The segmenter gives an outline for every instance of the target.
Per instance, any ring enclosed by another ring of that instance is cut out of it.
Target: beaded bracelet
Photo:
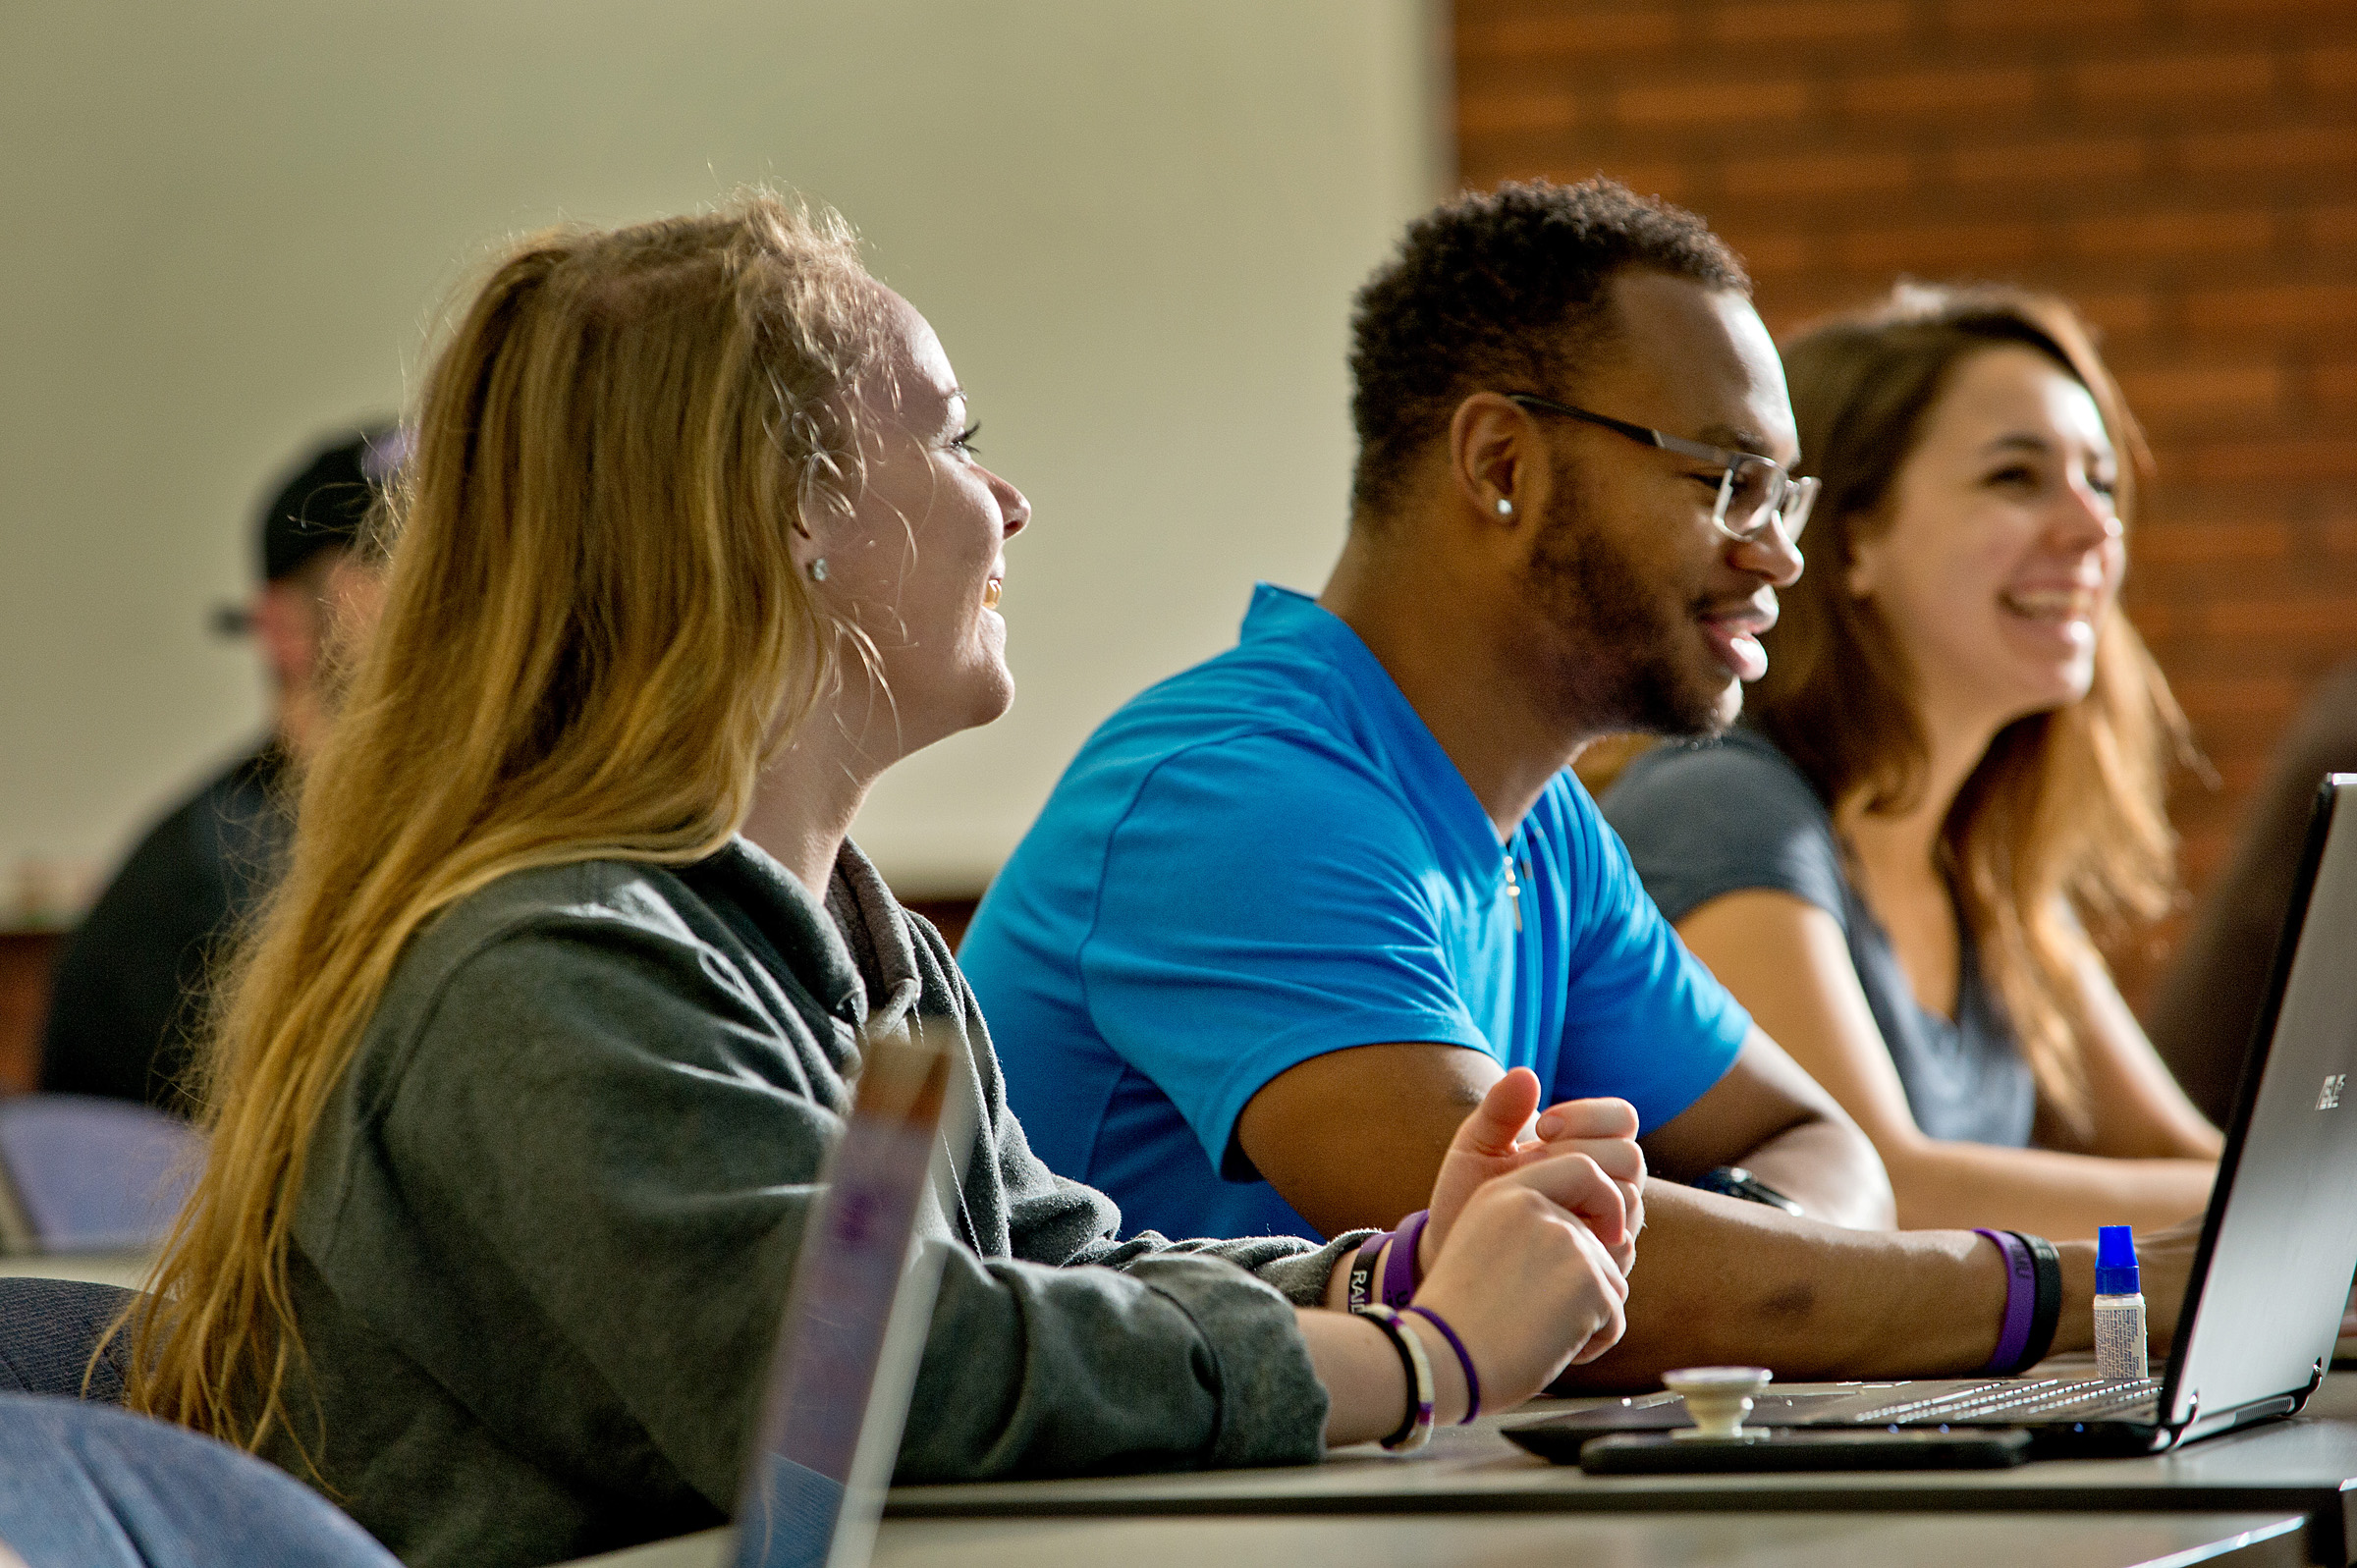
[[[1371,1320],[1391,1339],[1405,1371],[1408,1395],[1407,1411],[1400,1427],[1381,1440],[1383,1448],[1395,1452],[1409,1452],[1421,1447],[1430,1439],[1434,1426],[1435,1386],[1430,1361],[1419,1337],[1402,1324],[1399,1313],[1381,1303],[1371,1303],[1354,1314]]]
[[[1468,1407],[1457,1425],[1469,1425],[1479,1416],[1481,1407],[1480,1385],[1473,1359],[1453,1328],[1436,1312],[1422,1305],[1411,1304],[1403,1310],[1424,1318],[1440,1331],[1459,1361],[1468,1390]]]

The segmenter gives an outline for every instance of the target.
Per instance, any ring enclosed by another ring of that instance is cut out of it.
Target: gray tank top
[[[1758,888],[1786,892],[1828,911],[1841,927],[1857,974],[1920,1129],[1930,1138],[2027,1147],[2036,1110],[2036,1086],[1998,1001],[1983,982],[1971,934],[1961,932],[1958,1001],[1953,1021],[1921,1007],[1886,933],[1849,880],[1828,809],[1804,775],[1765,737],[1738,728],[1716,742],[1660,745],[1630,764],[1600,803],[1609,822],[1622,837],[1648,892],[1672,923],[1722,894]]]

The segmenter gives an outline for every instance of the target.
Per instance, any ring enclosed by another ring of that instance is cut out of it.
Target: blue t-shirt
[[[1299,1062],[1331,1051],[1397,1041],[1455,1044],[1536,1071],[1555,1099],[1611,1094],[1632,1101],[1648,1130],[1684,1109],[1726,1071],[1749,1031],[1749,1017],[1684,948],[1646,895],[1622,847],[1571,774],[1559,774],[1505,846],[1461,775],[1377,659],[1343,622],[1305,597],[1262,584],[1236,648],[1135,697],[1091,736],[980,906],[959,954],[998,1044],[1012,1103],[1034,1148],[1054,1169],[1112,1195],[1129,1226],[1181,1235],[1318,1234],[1232,1147],[1236,1117],[1258,1089]],[[1367,1129],[1367,1158],[1384,1159],[1382,1129]]]

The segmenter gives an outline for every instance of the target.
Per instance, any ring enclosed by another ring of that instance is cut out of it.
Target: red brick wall
[[[2159,470],[2133,549],[2126,603],[2171,677],[2222,781],[2215,793],[2188,780],[2174,800],[2194,888],[2214,872],[2277,733],[2318,676],[2357,649],[2357,0],[1663,0],[1636,4],[1457,0],[1455,53],[1460,178],[1470,188],[1534,174],[1573,180],[1600,170],[1701,211],[1748,259],[1762,311],[1775,330],[1883,289],[1895,277],[2006,279],[2065,292],[2104,329],[2107,353],[2153,439]]]

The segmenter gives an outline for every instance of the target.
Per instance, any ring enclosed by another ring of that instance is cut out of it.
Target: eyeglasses
[[[1739,542],[1759,541],[1772,524],[1781,523],[1786,542],[1798,542],[1819,489],[1819,480],[1813,476],[1795,478],[1777,462],[1760,455],[1710,446],[1527,394],[1507,394],[1507,400],[1521,406],[1585,421],[1647,445],[1719,466],[1723,470],[1712,523],[1725,535]]]

